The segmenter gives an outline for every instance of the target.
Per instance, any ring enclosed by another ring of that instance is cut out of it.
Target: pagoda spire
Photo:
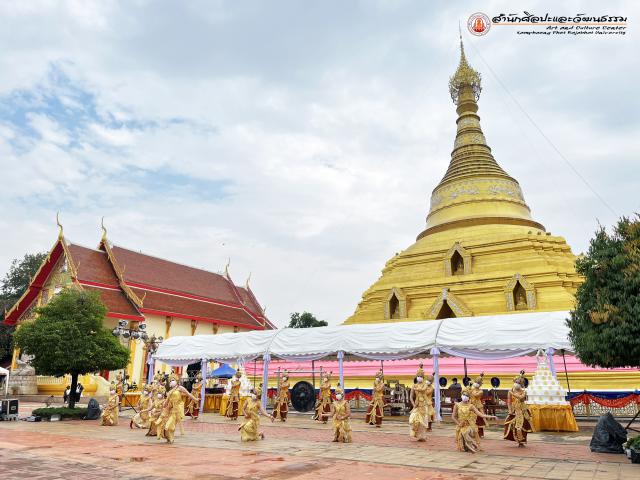
[[[460,33],[460,55],[457,69],[449,81],[449,92],[458,113],[456,135],[449,165],[443,178],[432,192],[430,210],[427,216],[427,227],[417,238],[421,238],[430,233],[469,224],[488,223],[503,223],[522,225],[544,230],[544,227],[532,219],[518,182],[506,173],[495,160],[481,128],[480,118],[477,114],[479,97],[482,90],[480,73],[471,67],[466,57],[462,37]]]

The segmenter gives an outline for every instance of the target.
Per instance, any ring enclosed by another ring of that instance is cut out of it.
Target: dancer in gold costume
[[[239,409],[240,401],[240,392],[241,384],[240,380],[241,376],[241,372],[237,371],[234,377],[231,382],[230,396],[225,414],[225,416],[234,420],[238,418]]]
[[[113,382],[110,387],[110,393],[107,404],[104,407],[102,415],[102,419],[101,426],[111,426],[118,425],[118,418],[120,401],[119,397],[117,393],[117,387]]]
[[[244,405],[243,412],[245,420],[238,429],[241,435],[241,441],[246,442],[260,440],[265,438],[263,433],[259,431],[260,423],[260,415],[270,418],[273,423],[275,416],[273,415],[269,415],[263,407],[261,402],[262,388],[251,389],[250,397]]]
[[[332,402],[330,409],[333,420],[333,425],[334,435],[333,442],[352,443],[352,432],[350,424],[350,418],[351,412],[349,404],[344,397],[344,392],[339,383],[335,390],[335,394],[336,400]]]
[[[530,414],[526,404],[526,396],[524,370],[522,370],[518,376],[514,380],[514,384],[508,395],[508,415],[505,421],[504,430],[504,439],[517,442],[519,447],[524,447],[527,441],[527,434],[533,430],[530,423]]]
[[[149,429],[146,436],[157,436],[157,423],[161,416],[163,411],[165,399],[165,388],[154,380],[154,384],[151,391],[156,393],[152,393],[153,397],[151,405],[148,407],[149,423]]]
[[[416,374],[416,381],[411,390],[410,397],[410,401],[413,407],[409,417],[410,431],[410,436],[418,441],[425,441],[427,431],[431,430],[431,424],[434,418],[432,402],[429,396],[433,394],[433,387],[430,388],[430,383],[425,382],[425,377],[422,362]]]
[[[471,404],[480,412],[484,414],[484,406],[482,401],[483,393],[482,384],[484,373],[482,373],[474,379],[472,385],[467,389]],[[477,416],[476,421],[477,430],[479,438],[484,437],[484,428],[487,424],[485,420],[482,416]]]
[[[138,411],[136,415],[131,419],[130,424],[130,428],[133,428],[134,424],[138,428],[149,428],[149,409],[153,400],[151,390],[151,386],[145,384],[142,389],[140,397],[137,405]]]
[[[376,375],[373,386],[372,393],[372,399],[368,406],[368,409],[366,414],[365,421],[367,424],[374,425],[379,428],[381,426],[384,415],[383,411],[384,407],[384,388],[383,373],[381,369]]]
[[[453,420],[456,425],[456,430],[455,434],[456,444],[458,451],[466,451],[474,453],[480,450],[480,439],[477,432],[476,418],[489,419],[496,419],[495,416],[486,415],[478,409],[471,403],[468,390],[462,392],[461,401],[454,404],[452,415]]]
[[[201,398],[203,382],[201,373],[199,372],[196,376],[194,383],[192,384],[191,393],[196,400],[190,400],[187,404],[187,415],[191,416],[193,420],[197,420],[199,415]]]
[[[287,370],[284,370],[280,381],[278,386],[278,390],[276,399],[276,403],[274,407],[274,415],[276,419],[279,419],[283,422],[285,422],[287,417],[288,412],[289,394],[289,375]]]
[[[326,424],[331,410],[331,372],[325,372],[323,375],[323,379],[321,384],[317,404],[316,402],[314,420],[321,421]]]
[[[164,438],[169,443],[173,443],[175,430],[184,417],[184,405],[183,394],[195,401],[195,397],[183,387],[178,384],[179,378],[172,372],[169,383],[170,389],[167,395],[161,416],[157,422],[157,435],[158,439]]]

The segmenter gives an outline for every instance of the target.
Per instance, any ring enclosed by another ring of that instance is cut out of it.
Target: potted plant
[[[640,463],[640,435],[627,441],[624,445],[625,451],[628,457],[632,462],[637,464]]]

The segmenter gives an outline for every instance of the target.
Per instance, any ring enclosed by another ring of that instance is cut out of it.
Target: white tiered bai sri
[[[537,360],[537,369],[532,380],[527,389],[527,403],[535,405],[567,405],[570,403],[566,399],[566,390],[560,386],[559,382],[552,374],[549,368],[546,355],[540,350],[536,356]]]

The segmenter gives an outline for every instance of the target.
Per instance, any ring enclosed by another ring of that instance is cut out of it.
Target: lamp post
[[[146,324],[142,322],[132,325],[126,320],[122,319],[118,321],[117,326],[112,330],[112,334],[117,338],[126,340],[130,346],[130,341],[141,341],[146,345],[148,354],[152,355],[163,341],[163,337],[161,336],[156,337],[154,333],[150,337],[146,331]]]

